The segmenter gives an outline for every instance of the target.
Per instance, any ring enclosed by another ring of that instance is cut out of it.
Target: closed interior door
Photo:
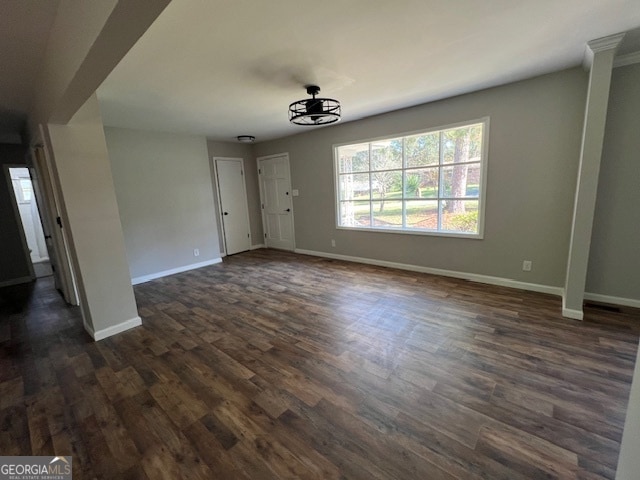
[[[259,158],[258,160],[264,232],[265,232],[265,245],[270,248],[293,250],[295,244],[294,239],[293,214],[290,190],[290,176],[288,154]]]
[[[242,159],[236,159],[214,158],[216,170],[224,241],[226,254],[230,255],[249,250],[251,246],[250,230],[243,165]]]

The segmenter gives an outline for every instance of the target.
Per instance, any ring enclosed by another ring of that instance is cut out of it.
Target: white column
[[[640,471],[640,348],[639,346],[629,401],[627,409],[626,418],[616,473],[616,480],[636,480]]]
[[[615,52],[625,34],[618,34],[589,42],[587,46],[586,60],[590,67],[589,85],[586,104],[578,177],[574,205],[574,210],[564,293],[562,314],[566,317],[582,320],[584,294],[598,184],[600,166],[606,121],[612,71]]]
[[[67,125],[48,124],[48,138],[53,156],[54,171],[62,196],[62,209],[63,225],[70,240],[70,253],[77,279],[85,329],[97,340],[110,336],[141,324],[132,288],[123,235],[104,132],[96,95],[94,94],[77,113]]]

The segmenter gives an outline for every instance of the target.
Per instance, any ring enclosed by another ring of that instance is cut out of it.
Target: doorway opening
[[[28,168],[24,167],[9,167],[8,170],[16,202],[17,208],[25,238],[30,260],[33,266],[33,271],[36,278],[40,278],[53,275],[40,214]]]

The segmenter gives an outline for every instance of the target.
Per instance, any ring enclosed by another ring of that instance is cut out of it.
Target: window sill
[[[408,235],[431,236],[440,237],[459,238],[477,240],[483,240],[484,236],[482,232],[475,234],[452,232],[444,232],[429,230],[409,230],[397,228],[389,228],[379,227],[369,228],[340,226],[336,226],[336,229],[341,230],[345,230],[361,232],[383,233],[402,234]]]

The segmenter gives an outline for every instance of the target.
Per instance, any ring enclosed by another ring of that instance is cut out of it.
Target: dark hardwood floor
[[[460,479],[614,479],[640,327],[639,311],[587,308],[584,323],[561,318],[560,298],[458,280],[266,250],[226,257],[225,263],[135,286],[143,326],[96,343],[84,332],[78,309],[65,306],[49,280],[0,290],[0,455],[73,455],[74,479]]]

